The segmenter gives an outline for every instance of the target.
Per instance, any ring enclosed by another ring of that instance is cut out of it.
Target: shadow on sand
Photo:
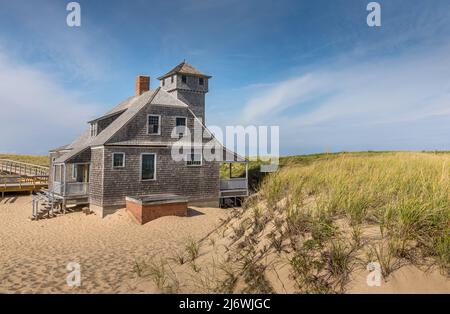
[[[205,214],[201,212],[191,208],[188,208],[187,213],[187,217],[192,217],[202,215],[203,215]]]

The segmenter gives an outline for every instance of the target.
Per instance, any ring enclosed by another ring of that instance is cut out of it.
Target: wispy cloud
[[[251,99],[247,104],[243,111],[243,115],[246,121],[246,122],[257,121],[265,118],[269,114],[272,116],[280,113],[289,108],[298,104],[303,101],[307,101],[310,97],[317,93],[319,93],[325,82],[319,79],[316,79],[313,74],[308,74],[303,76],[295,77],[268,87],[263,85],[266,91]],[[251,88],[255,90],[255,85]]]
[[[1,136],[0,151],[5,152],[30,153],[38,153],[45,154],[58,143],[63,144],[71,141],[84,129],[89,118],[97,114],[94,110],[96,106],[80,101],[80,94],[75,91],[65,89],[49,75],[31,66],[23,64],[12,58],[0,50],[0,106],[1,110],[0,121],[0,132]]]
[[[292,151],[358,149],[441,149],[450,148],[450,72],[450,46],[442,46],[426,52],[403,54],[396,57],[382,58],[377,61],[356,63],[345,62],[329,71],[326,66],[314,68],[308,73],[272,84],[269,88],[260,89],[247,103],[242,112],[243,122],[247,123],[280,125],[282,145],[285,151]],[[314,106],[307,106],[314,100]],[[447,123],[443,125],[443,119],[447,119]],[[434,133],[435,137],[429,136]]]
[[[111,50],[119,49],[114,39],[109,33],[104,31],[89,18],[88,12],[84,12],[85,6],[82,6],[82,27],[67,27],[66,21],[67,13],[66,8],[67,2],[62,2],[46,0],[41,0],[32,6],[28,1],[18,0],[2,4],[2,11],[0,17],[5,19],[0,24],[8,27],[0,27],[0,43],[8,48],[11,53],[31,64],[39,66],[42,70],[63,76],[67,80],[86,80],[90,81],[103,80],[113,73],[110,62]],[[18,37],[23,39],[17,41]]]

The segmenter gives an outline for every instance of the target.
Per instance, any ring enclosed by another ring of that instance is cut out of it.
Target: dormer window
[[[91,123],[90,128],[90,136],[93,137],[97,136],[98,125],[95,121],[94,123]]]
[[[148,134],[151,135],[160,135],[161,133],[161,116],[157,115],[148,115]]]
[[[200,77],[199,80],[199,85],[204,85],[204,78]]]
[[[187,83],[187,77],[184,75],[182,75],[182,83]]]

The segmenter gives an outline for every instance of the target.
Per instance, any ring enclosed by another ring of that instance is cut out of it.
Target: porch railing
[[[248,182],[247,178],[234,178],[230,179],[220,180],[220,190],[247,190],[248,188]]]
[[[63,196],[78,196],[87,195],[89,192],[89,183],[85,182],[77,182],[67,183],[57,182],[53,182],[51,187],[50,188],[50,192]]]

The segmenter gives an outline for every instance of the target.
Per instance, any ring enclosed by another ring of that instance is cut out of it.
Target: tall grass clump
[[[356,234],[355,238],[359,241],[360,226],[364,224],[378,224],[384,240],[389,242],[390,253],[399,258],[419,258],[423,260],[432,259],[445,270],[449,270],[450,216],[450,154],[410,153],[385,153],[364,155],[343,154],[336,157],[304,165],[294,165],[282,168],[277,172],[265,178],[261,185],[259,196],[269,209],[281,205],[291,222],[300,221],[297,225],[304,229],[311,229],[320,235],[326,235],[333,229],[325,228],[330,225],[329,219],[343,217],[347,219]]]

